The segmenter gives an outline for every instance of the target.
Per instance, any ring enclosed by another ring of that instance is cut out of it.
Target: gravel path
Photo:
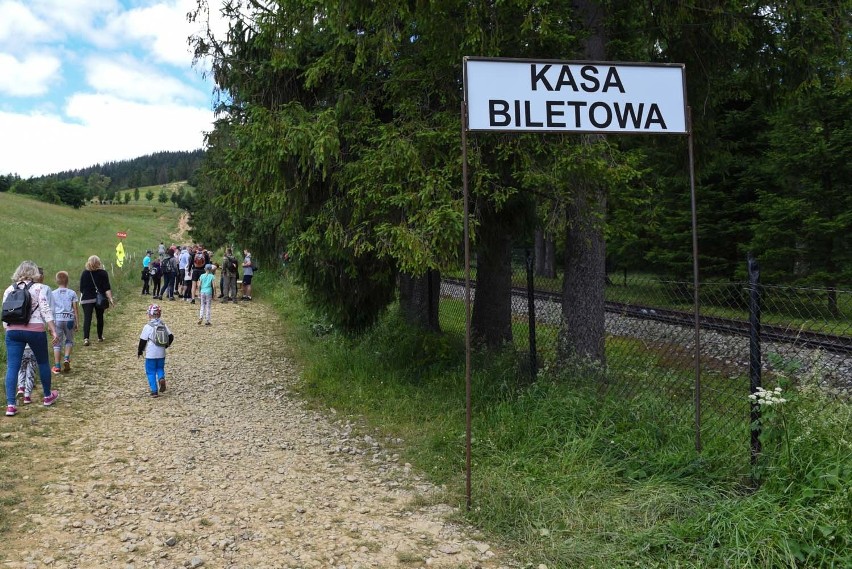
[[[453,509],[440,502],[440,493],[397,457],[400,441],[357,434],[352,424],[308,409],[288,394],[298,375],[286,355],[270,309],[259,302],[213,306],[213,326],[197,326],[197,305],[164,301],[164,318],[177,337],[167,357],[168,390],[158,399],[149,398],[142,361],[135,358],[138,333],[145,321],[146,296],[121,300],[108,319],[105,343],[76,348],[73,371],[56,380],[62,397],[54,409],[32,404],[2,423],[0,446],[20,450],[26,461],[2,466],[22,470],[35,491],[15,507],[0,558],[1,568],[175,568],[179,567],[252,568],[305,568],[432,567],[496,569],[509,566],[494,549],[446,519]]]

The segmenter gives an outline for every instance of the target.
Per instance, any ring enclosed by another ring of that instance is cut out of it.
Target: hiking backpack
[[[22,288],[16,284],[6,297],[2,304],[2,321],[8,324],[28,324],[32,313],[31,308],[31,298],[29,290],[33,283],[31,282]]]
[[[158,322],[157,324],[153,326],[154,332],[152,336],[152,340],[155,345],[162,347],[168,347],[169,343],[169,335],[168,331],[166,327],[162,322]]]

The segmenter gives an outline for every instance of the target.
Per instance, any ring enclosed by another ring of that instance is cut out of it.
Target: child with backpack
[[[147,308],[148,321],[140,333],[137,357],[141,357],[145,353],[145,370],[149,385],[151,397],[158,397],[160,393],[166,391],[165,370],[165,362],[166,350],[172,343],[174,338],[172,333],[161,319],[161,309],[159,305],[153,304]]]
[[[201,246],[197,245],[192,258],[192,272],[193,290],[191,303],[195,304],[195,299],[200,297],[200,290],[199,279],[204,273],[204,269],[207,264],[209,264],[209,257]]]

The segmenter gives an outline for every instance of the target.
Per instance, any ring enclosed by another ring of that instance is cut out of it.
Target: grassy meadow
[[[136,286],[138,261],[148,248],[155,248],[160,241],[170,242],[180,213],[172,204],[140,205],[87,205],[77,210],[64,206],[45,203],[29,197],[7,193],[0,193],[0,241],[4,246],[0,251],[0,275],[6,287],[11,281],[11,276],[21,261],[30,259],[45,269],[45,283],[55,287],[54,274],[60,270],[68,271],[70,278],[70,287],[77,290],[81,273],[89,256],[97,254],[112,275],[111,283],[118,299],[130,286]],[[120,240],[123,244],[126,258],[123,271],[116,264],[116,247]],[[127,236],[124,240],[117,237],[117,232],[125,232]],[[0,350],[5,364],[5,345]]]

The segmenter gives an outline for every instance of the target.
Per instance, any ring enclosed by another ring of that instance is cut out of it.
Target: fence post
[[[534,268],[535,257],[531,250],[527,248],[526,253],[527,283],[528,311],[529,331],[529,343],[530,365],[531,380],[535,381],[537,374],[537,356],[535,323]]]
[[[761,316],[761,300],[759,264],[750,252],[747,259],[749,286],[749,319],[750,357],[749,361],[750,393],[755,395],[758,387],[762,387],[762,362],[760,338]],[[761,414],[760,407],[756,401],[752,401],[750,414],[751,436],[751,464],[755,465],[762,450],[760,439],[761,430],[760,423]]]

